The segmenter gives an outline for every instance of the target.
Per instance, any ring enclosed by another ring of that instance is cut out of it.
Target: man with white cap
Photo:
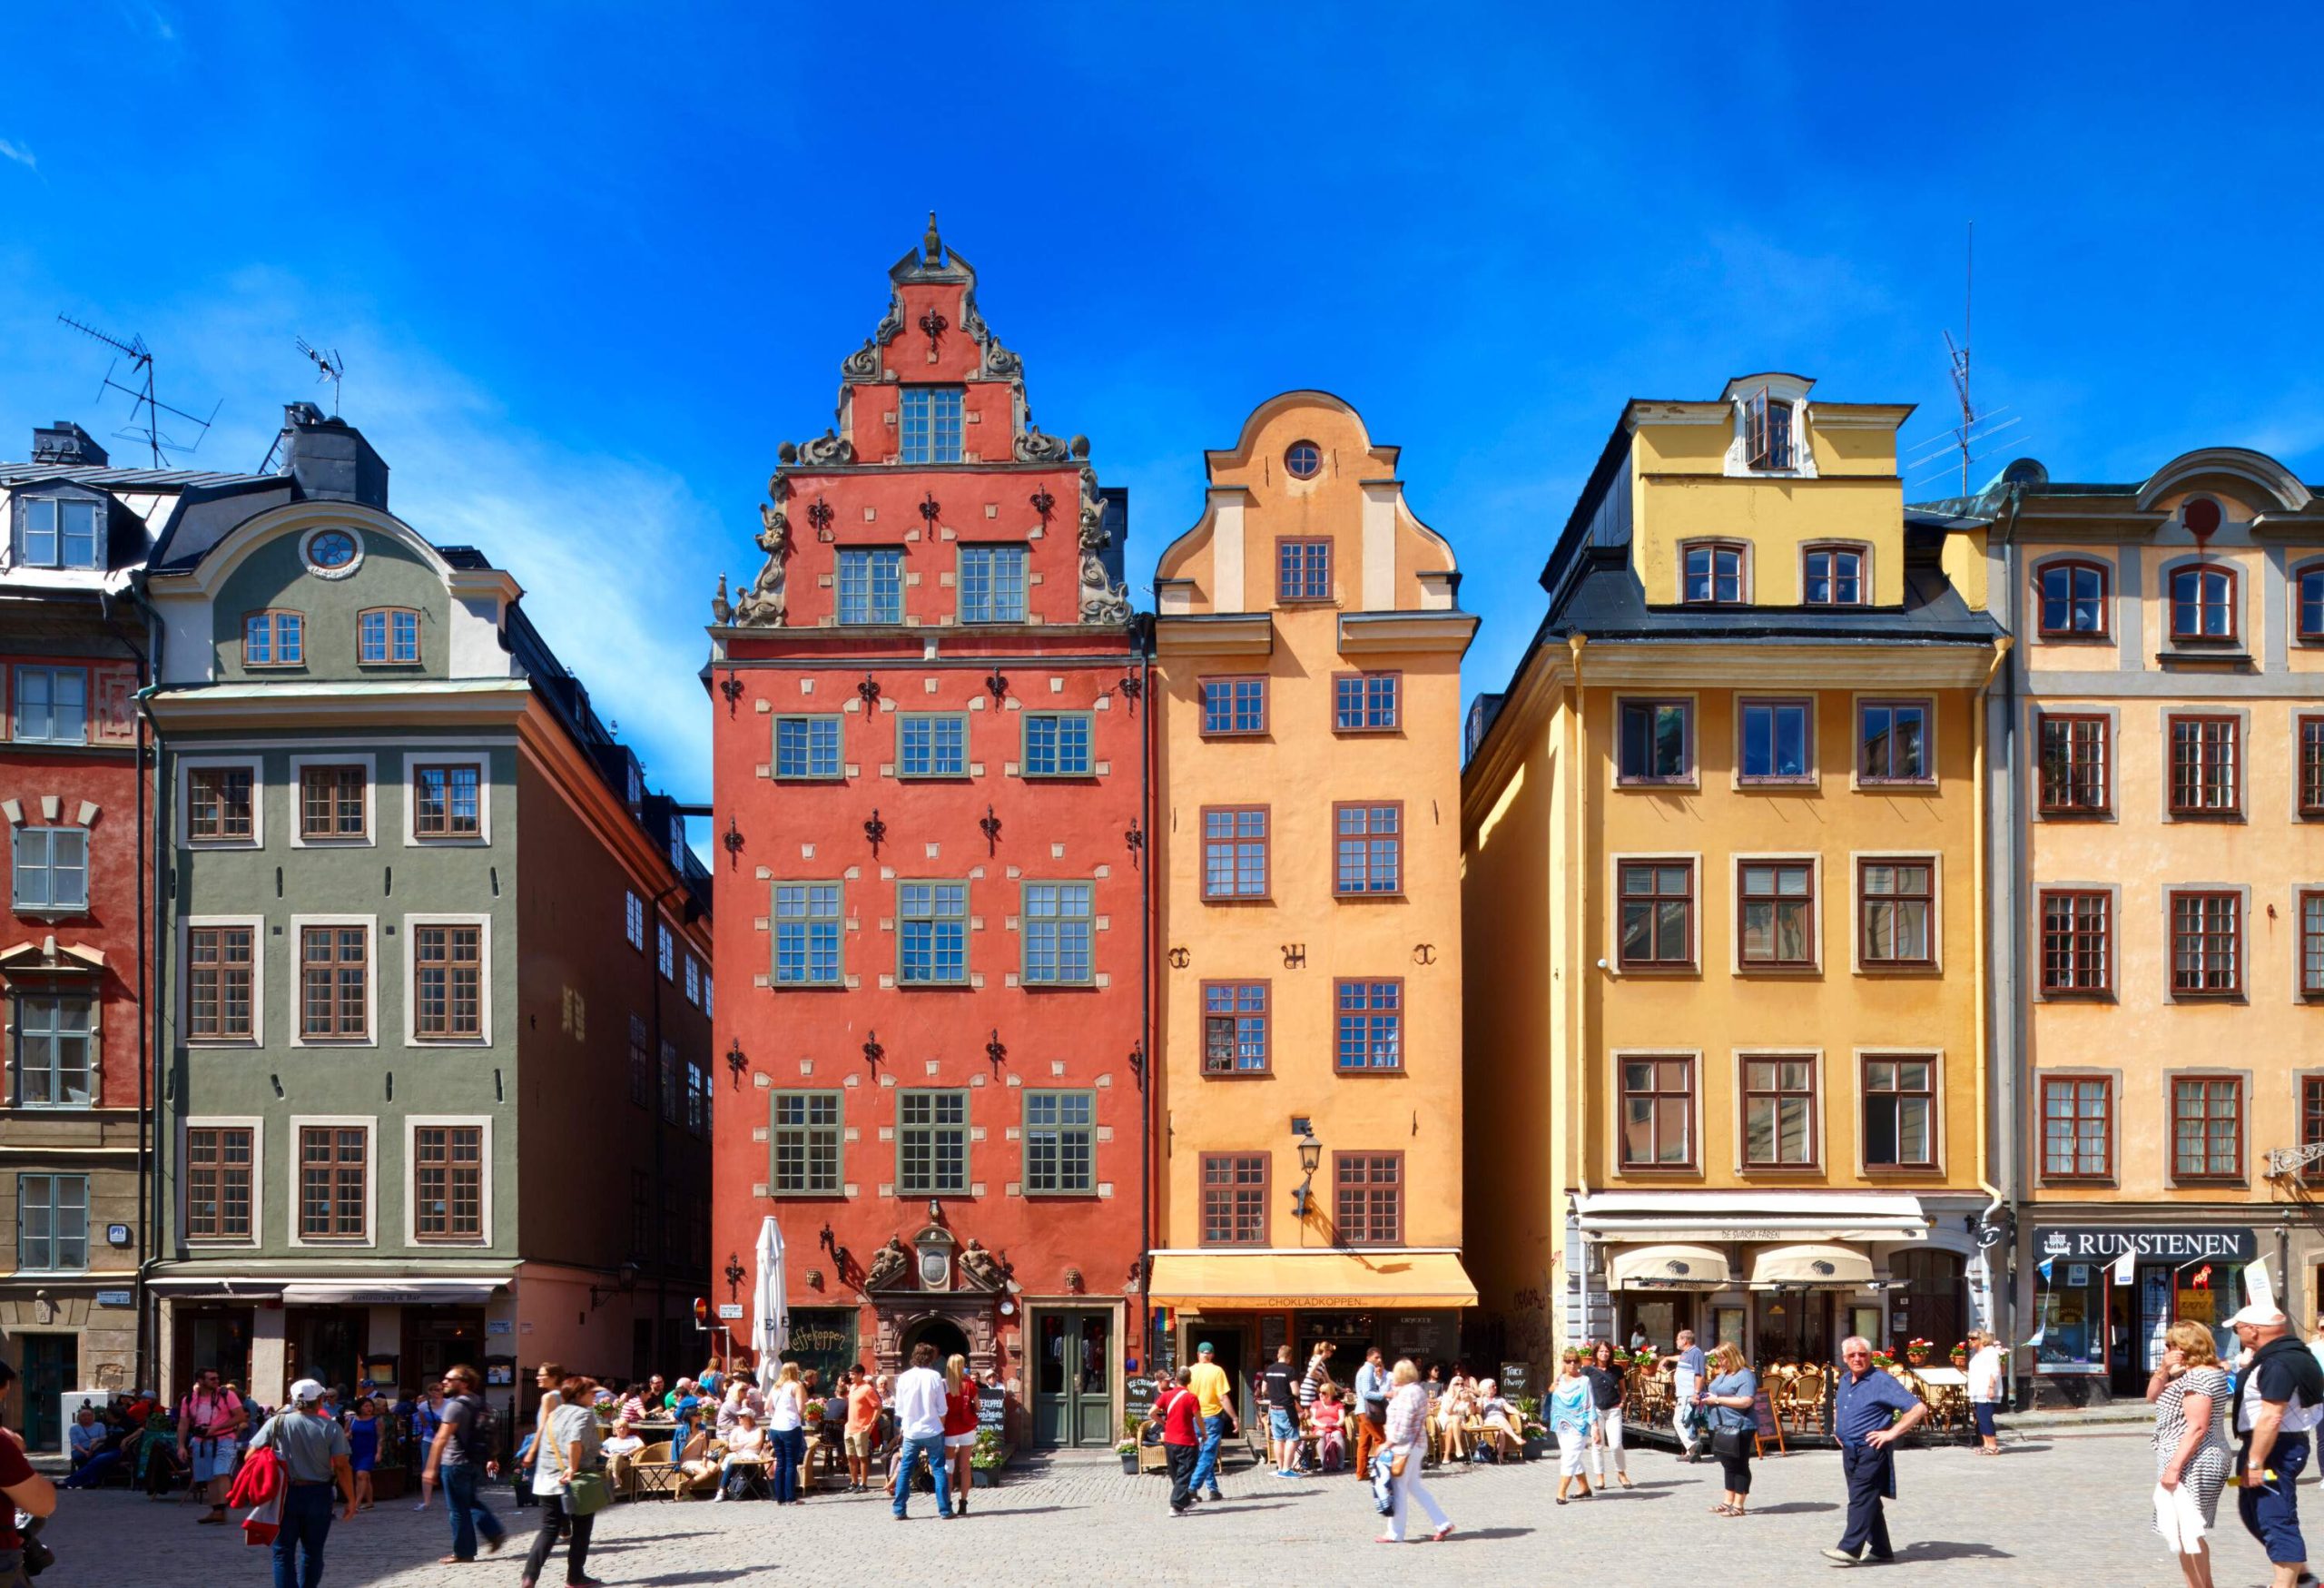
[[[2310,1455],[2311,1434],[2324,1403],[2324,1369],[2290,1329],[2287,1317],[2270,1303],[2252,1303],[2228,1320],[2248,1355],[2248,1364],[2238,1377],[2232,1408],[2233,1425],[2240,1440],[2239,1514],[2248,1532],[2263,1545],[2273,1570],[2272,1588],[2294,1588],[2306,1573],[2307,1551],[2299,1524],[2295,1485]]]
[[[273,1553],[273,1588],[317,1588],[322,1574],[325,1545],[332,1518],[331,1493],[335,1484],[343,1499],[346,1520],[355,1515],[355,1490],[347,1431],[324,1411],[325,1388],[313,1378],[302,1378],[290,1386],[290,1406],[269,1419],[252,1440],[252,1448],[271,1448],[281,1464],[286,1485]],[[303,1548],[303,1565],[297,1557]]]

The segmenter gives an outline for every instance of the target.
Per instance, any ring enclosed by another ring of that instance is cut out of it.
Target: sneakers
[[[725,1502],[729,1497],[727,1492],[723,1488],[713,1494],[713,1503],[719,1503]]]
[[[1836,1547],[1823,1549],[1821,1553],[1824,1557],[1837,1565],[1853,1567],[1860,1564],[1858,1556]]]
[[[1214,1484],[1201,1496],[1206,1500],[1211,1502],[1222,1502],[1226,1497],[1220,1490]]]

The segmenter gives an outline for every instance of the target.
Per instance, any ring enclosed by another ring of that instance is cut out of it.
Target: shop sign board
[[[2053,1258],[2110,1263],[2129,1250],[2140,1259],[2177,1264],[2203,1260],[2245,1263],[2257,1259],[2258,1245],[2254,1231],[2247,1227],[2038,1227],[2034,1233],[2034,1255],[2036,1261]]]

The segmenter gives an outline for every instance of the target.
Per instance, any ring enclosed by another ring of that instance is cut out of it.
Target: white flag
[[[2249,1304],[2263,1310],[2273,1310],[2275,1307],[2271,1280],[2267,1268],[2266,1258],[2262,1257],[2244,1267],[2243,1275],[2246,1297]]]
[[[2112,1266],[2112,1284],[2117,1287],[2127,1287],[2132,1283],[2136,1257],[2135,1248],[2126,1248]]]

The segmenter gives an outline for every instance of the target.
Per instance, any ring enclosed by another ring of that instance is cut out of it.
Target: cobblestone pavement
[[[1226,1503],[1173,1520],[1162,1479],[1124,1477],[1115,1461],[1059,1460],[1030,1466],[1000,1490],[977,1490],[968,1521],[938,1524],[930,1497],[915,1496],[913,1524],[894,1524],[879,1497],[824,1495],[788,1510],[760,1503],[625,1504],[599,1517],[590,1571],[613,1584],[685,1585],[763,1581],[1044,1587],[1069,1583],[1327,1584],[1388,1569],[1416,1582],[1792,1584],[1833,1571],[1816,1553],[1837,1540],[1845,1509],[1837,1455],[1808,1453],[1757,1463],[1751,1519],[1714,1518],[1718,1467],[1680,1465],[1666,1453],[1632,1453],[1637,1489],[1556,1508],[1554,1463],[1449,1472],[1431,1484],[1459,1529],[1445,1544],[1392,1550],[1369,1542],[1380,1529],[1364,1488],[1353,1479],[1279,1480],[1258,1469],[1228,1475]],[[1888,1509],[1902,1563],[1874,1580],[1950,1584],[2176,1583],[2179,1575],[2151,1528],[2152,1457],[2143,1434],[2028,1440],[1997,1461],[1954,1449],[1905,1452],[1900,1462],[1901,1501]],[[241,1544],[239,1530],[195,1526],[193,1506],[109,1492],[67,1494],[48,1534],[60,1558],[43,1587],[103,1583],[266,1583],[269,1554]],[[505,1489],[491,1496],[511,1534],[510,1547],[483,1564],[438,1566],[449,1541],[441,1506],[423,1515],[400,1500],[332,1528],[325,1582],[334,1588],[513,1584],[539,1512],[510,1510]],[[2221,1588],[2266,1581],[2258,1549],[2234,1524],[2230,1490],[2217,1550]],[[2302,1494],[2324,1537],[2324,1490]],[[544,1575],[550,1588],[564,1581],[561,1551]]]

